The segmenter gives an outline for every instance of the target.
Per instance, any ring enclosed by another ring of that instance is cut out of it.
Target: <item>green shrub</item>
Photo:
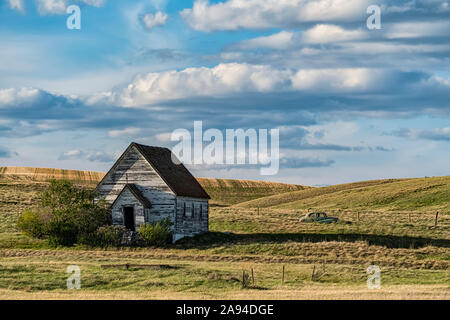
[[[72,245],[80,239],[86,239],[100,227],[111,223],[111,215],[106,203],[102,201],[95,202],[96,194],[92,191],[74,186],[70,181],[60,181],[54,180],[50,182],[50,187],[40,195],[41,205],[39,211],[31,213],[29,212],[24,212],[19,220],[18,228],[27,234],[33,237],[47,237],[49,241],[52,245]]]
[[[29,236],[37,238],[42,238],[45,234],[45,222],[41,214],[35,211],[31,210],[27,210],[20,215],[18,219],[17,226],[20,231]]]
[[[100,227],[112,224],[111,218],[111,214],[109,210],[105,207],[98,204],[90,204],[86,206],[73,211],[71,216],[69,220],[75,224],[79,232],[79,237],[96,232]]]
[[[109,246],[120,246],[124,235],[126,231],[126,228],[122,226],[117,226],[109,225],[100,227],[95,231],[91,233],[82,235],[79,239],[79,242],[83,244],[94,246],[108,247]]]
[[[172,238],[172,234],[171,229],[172,223],[169,217],[154,224],[144,224],[140,226],[139,232],[139,236],[146,245],[155,246],[162,246],[171,242]]]
[[[71,246],[75,244],[78,236],[78,232],[77,228],[73,223],[65,221],[55,220],[51,220],[53,221],[48,222],[46,226],[46,234],[48,238],[49,243],[54,246]]]

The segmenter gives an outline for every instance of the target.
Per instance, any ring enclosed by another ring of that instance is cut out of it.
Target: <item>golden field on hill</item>
[[[199,178],[200,182],[211,196],[210,233],[163,248],[112,248],[106,249],[77,246],[70,248],[52,248],[43,240],[30,239],[17,231],[15,225],[20,211],[38,205],[38,193],[46,188],[50,178],[68,179],[92,189],[101,178],[103,173],[52,169],[14,168],[0,168],[0,298],[29,299],[128,299],[132,298],[167,299],[380,299],[448,299],[450,295],[450,177],[371,181],[319,188],[264,182]],[[299,223],[299,217],[308,212],[322,209],[341,220],[335,224]],[[82,290],[67,290],[65,286],[67,277],[66,266],[78,264],[82,271]],[[374,263],[381,268],[381,290],[371,290],[366,287],[366,268]],[[153,265],[170,264],[170,269],[151,270],[140,267],[103,269],[102,266],[117,264]],[[249,273],[254,269],[255,283],[246,288],[241,286],[242,271]],[[285,283],[281,282],[283,264],[286,270]],[[435,226],[435,212],[439,211],[437,226]],[[318,270],[314,278],[311,273]]]

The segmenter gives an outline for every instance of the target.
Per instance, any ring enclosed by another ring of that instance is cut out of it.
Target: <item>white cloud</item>
[[[388,31],[386,34],[386,37],[391,39],[404,38],[416,38],[436,36],[448,36],[450,28],[450,21],[435,21],[433,22],[411,22],[395,23],[389,26]]]
[[[112,130],[108,132],[108,135],[113,138],[115,138],[125,136],[125,137],[138,134],[141,130],[140,128],[130,127],[131,128],[126,128],[122,130]]]
[[[107,0],[82,0],[80,1],[88,5],[96,7],[100,7],[104,5],[105,4]]]
[[[401,129],[393,132],[389,135],[413,139],[421,139],[439,141],[450,141],[450,127],[446,127],[444,128],[436,128],[429,130],[406,129]]]
[[[449,12],[450,8],[449,1],[441,0],[413,0],[405,1],[401,2],[397,0],[380,0],[380,3],[383,2],[382,7],[382,12],[388,13],[398,13],[402,14],[408,12],[413,12],[415,11],[422,15],[426,12],[440,13],[445,12]]]
[[[66,152],[63,153],[60,157],[60,159],[65,158],[63,159],[77,158],[79,157],[84,153],[80,150],[76,149],[77,150],[70,150]]]
[[[41,92],[39,89],[27,88],[11,88],[9,89],[0,89],[0,108],[5,107],[9,107],[13,105],[17,105],[31,102],[37,100],[41,96]]]
[[[240,92],[268,92],[284,88],[291,75],[291,71],[287,70],[278,70],[268,66],[230,63],[228,64],[220,64],[213,68],[188,68],[181,71],[170,71],[159,73],[152,73],[137,76],[129,86],[119,93],[111,96],[118,104],[127,106],[140,105],[161,101],[188,97],[205,96],[222,96]]]
[[[37,4],[37,8],[40,15],[61,14],[66,14],[66,9],[69,4],[69,0],[36,0]],[[75,2],[83,3],[90,6],[99,7],[103,6],[107,0],[76,0]]]
[[[347,30],[335,25],[331,25],[319,24],[303,33],[302,38],[303,42],[308,43],[328,43],[335,42],[350,41],[359,40],[367,38],[367,33],[361,30]]]
[[[64,14],[66,9],[66,0],[37,0],[37,5],[38,11],[41,15],[52,14]]]
[[[335,25],[331,25],[319,24],[301,33],[297,33],[286,31],[282,31],[278,33],[267,36],[264,36],[242,41],[230,47],[234,49],[248,50],[261,48],[281,50],[286,49],[291,49],[306,44],[313,44],[338,42],[355,41],[364,39],[368,37],[368,34],[360,29],[356,30],[347,30]]]
[[[90,151],[86,152],[78,149],[73,149],[75,150],[70,150],[61,154],[58,159],[59,160],[86,160],[92,162],[103,162],[107,163],[115,161],[115,157],[108,154],[102,151]]]
[[[168,15],[160,11],[159,11],[154,14],[153,13],[149,13],[145,14],[142,18],[142,21],[146,29],[151,29],[158,26],[164,25],[167,21]]]
[[[203,67],[144,74],[139,75],[125,88],[84,97],[57,95],[37,89],[28,88],[14,89],[0,89],[0,110],[10,108],[24,110],[30,107],[44,109],[55,113],[60,118],[67,118],[77,105],[92,106],[119,106],[130,107],[147,105],[159,113],[168,106],[164,104],[177,100],[188,99],[207,98],[245,97],[249,94],[258,93],[280,95],[289,92],[323,93],[327,94],[370,93],[398,93],[402,90],[412,90],[416,93],[434,91],[438,94],[443,94],[448,91],[449,82],[447,78],[432,77],[423,72],[405,72],[387,69],[365,68],[323,68],[319,69],[303,68],[277,68],[267,65],[254,65],[243,63],[228,63],[215,66],[211,68]],[[139,129],[135,127],[129,127],[124,129],[109,131],[109,136],[116,137],[123,135],[135,135],[139,133]]]
[[[155,138],[159,141],[165,143],[171,142],[171,138],[172,134],[171,132],[167,133],[162,133],[155,135]]]
[[[311,91],[322,90],[329,92],[354,91],[368,90],[378,83],[379,79],[386,75],[385,72],[381,71],[359,68],[361,69],[320,69],[300,70],[292,77],[292,85],[294,89]]]
[[[402,81],[402,85],[410,84],[405,73],[383,69],[357,68],[317,69],[279,69],[266,65],[254,65],[243,63],[229,63],[227,64],[220,64],[212,68],[203,67],[197,68],[189,68],[179,71],[171,71],[138,75],[127,87],[119,91],[100,94],[89,99],[89,104],[96,103],[111,104],[123,106],[136,106],[161,104],[166,101],[202,97],[220,98],[246,93],[268,93],[279,94],[283,92],[317,92],[336,93],[389,91],[392,85],[398,85],[397,81]],[[410,78],[412,82],[418,76],[413,74]]]
[[[25,8],[24,1],[22,0],[8,0],[9,6],[12,10],[13,9],[17,10],[23,13],[24,11],[25,13]]]
[[[365,11],[370,1],[366,0],[285,0],[281,1],[267,0],[232,0],[211,4],[206,0],[197,0],[194,4],[192,9],[185,9],[180,13],[184,20],[194,29],[204,31],[250,29],[263,29],[268,28],[294,26],[306,22],[337,21],[357,20],[365,16]]]
[[[295,33],[286,31],[282,31],[272,35],[259,37],[243,41],[236,46],[241,49],[267,48],[274,49],[285,49],[293,45],[294,37]]]

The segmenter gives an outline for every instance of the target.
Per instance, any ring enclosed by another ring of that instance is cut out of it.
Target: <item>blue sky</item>
[[[0,166],[27,166],[106,171],[131,141],[152,145],[173,146],[168,136],[176,128],[193,129],[193,120],[202,120],[205,129],[279,128],[282,163],[277,176],[261,176],[256,168],[225,166],[212,169],[205,166],[191,168],[197,176],[283,181],[302,184],[317,185],[383,178],[449,175],[450,136],[450,2],[440,0],[377,0],[287,0],[280,3],[267,0],[186,1],[62,0],[2,0],[0,7]],[[81,7],[81,30],[67,30],[65,8],[73,3]],[[382,30],[368,30],[366,9],[371,3],[381,6]]]

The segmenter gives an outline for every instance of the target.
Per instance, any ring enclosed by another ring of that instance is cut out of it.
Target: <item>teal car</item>
[[[326,213],[324,212],[313,212],[311,213],[307,213],[304,217],[300,218],[300,222],[316,222],[330,224],[328,223],[333,223],[338,221],[338,218],[332,217],[328,217]]]

